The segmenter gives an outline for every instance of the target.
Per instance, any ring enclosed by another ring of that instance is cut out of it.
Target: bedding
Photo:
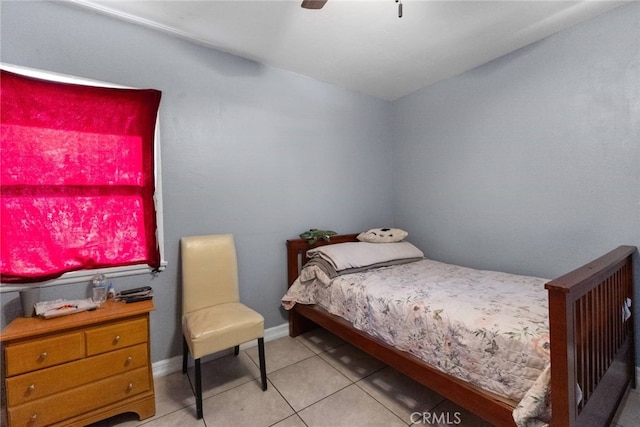
[[[344,273],[344,269],[338,269],[336,275],[330,277],[322,263],[314,262],[314,249],[307,252],[311,259],[282,300],[284,307],[289,310],[296,304],[316,304],[331,313],[347,320],[357,328],[397,348],[415,355],[430,365],[463,380],[519,403],[513,414],[518,425],[542,425],[550,419],[548,400],[549,384],[549,334],[547,297],[544,287],[547,279],[472,269],[425,259],[400,264]],[[323,252],[321,259],[330,265],[344,267],[340,254]]]
[[[383,243],[374,245],[370,242],[349,242],[326,246],[318,247],[307,252],[308,261],[301,273],[301,280],[305,282],[317,278],[326,283],[331,279],[339,275],[359,272],[372,268],[394,265],[410,262],[424,258],[423,252],[413,245],[407,242],[396,244]]]
[[[360,233],[356,238],[360,241],[374,243],[390,243],[402,241],[404,239],[408,236],[407,232],[401,229],[393,228],[378,228],[374,229],[371,229],[365,232]]]
[[[397,260],[424,257],[423,252],[409,242],[381,243],[359,242],[350,242],[318,247],[307,251],[307,257],[311,259],[320,258],[328,262],[336,271],[340,271],[353,268],[369,267],[376,264]]]

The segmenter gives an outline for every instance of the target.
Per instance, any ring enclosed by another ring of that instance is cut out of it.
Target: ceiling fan
[[[327,2],[327,0],[303,0],[301,6],[302,8],[311,9],[321,9]],[[398,3],[398,17],[402,17],[402,4],[401,0],[395,0],[396,3]]]
[[[327,1],[328,0],[303,0],[302,3],[301,7],[303,8],[310,9],[320,9],[324,6]]]

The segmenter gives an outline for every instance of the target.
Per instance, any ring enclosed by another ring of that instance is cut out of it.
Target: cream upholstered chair
[[[258,343],[262,390],[267,390],[266,369],[264,351],[264,318],[258,313],[239,302],[237,261],[233,234],[182,237],[181,242],[183,300],[182,305],[183,359],[183,373],[187,373],[188,352],[195,361],[196,400],[197,418],[201,419],[203,415],[200,358],[210,354],[234,347],[234,354],[238,356],[240,344],[256,339]]]

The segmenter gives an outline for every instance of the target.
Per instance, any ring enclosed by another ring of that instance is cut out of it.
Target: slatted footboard
[[[629,246],[621,246],[615,250],[580,268],[548,283],[550,322],[553,426],[608,426],[629,384],[635,388],[635,362],[633,318],[631,308],[633,302],[633,260],[637,255],[637,248]]]
[[[548,283],[550,321],[552,427],[600,427],[609,425],[630,383],[635,389],[635,363],[633,317],[628,302],[634,303],[633,270],[638,256],[636,247],[621,246],[600,258]],[[514,425],[511,413],[518,402],[508,402],[431,367],[409,354],[393,348],[354,328],[347,322],[317,307],[297,304],[289,313],[290,336],[296,336],[317,325],[324,327],[352,344],[471,411],[495,425],[501,426]],[[304,239],[287,240],[288,283],[290,287],[306,261],[306,250],[311,248]],[[331,242],[319,241],[313,246],[356,241],[356,234],[331,236]]]

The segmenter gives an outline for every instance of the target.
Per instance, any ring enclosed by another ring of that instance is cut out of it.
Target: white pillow
[[[408,233],[403,230],[395,228],[378,228],[374,229],[371,229],[365,232],[360,233],[356,238],[360,241],[372,243],[390,243],[402,241],[403,239],[407,237]]]
[[[403,259],[420,258],[424,257],[423,252],[409,242],[385,243],[353,242],[342,243],[322,246],[308,250],[306,255],[310,258],[319,257],[330,263],[336,271],[367,266],[384,262]]]

